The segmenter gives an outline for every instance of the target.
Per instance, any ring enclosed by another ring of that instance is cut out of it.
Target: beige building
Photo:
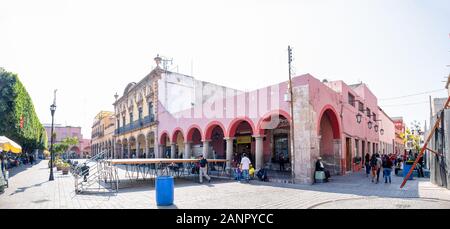
[[[113,147],[114,145],[114,141],[113,137],[115,128],[115,117],[114,112],[106,111],[100,111],[96,116],[92,128],[92,133],[91,137],[92,141],[91,144],[91,148],[92,156],[104,151],[108,152],[107,153],[108,157],[112,157],[114,151]]]
[[[137,83],[133,82],[128,84],[125,89],[122,96],[116,95],[116,100],[114,103],[115,112],[114,114],[116,119],[115,123],[114,142],[115,149],[114,158],[146,158],[153,157],[158,151],[158,147],[155,147],[157,126],[157,97],[158,85],[157,81],[161,78],[163,71],[159,66],[161,60],[158,56],[155,60],[158,66]]]

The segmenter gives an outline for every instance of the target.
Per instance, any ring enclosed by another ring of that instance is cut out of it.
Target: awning
[[[22,151],[22,149],[20,145],[8,138],[4,136],[0,136],[0,148],[4,151],[10,151],[13,153],[21,153]]]

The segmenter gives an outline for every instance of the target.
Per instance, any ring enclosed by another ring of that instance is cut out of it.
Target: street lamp
[[[52,105],[51,104],[50,109],[52,117],[51,132],[51,141],[50,152],[51,156],[50,163],[50,174],[49,181],[53,181],[54,180],[53,171],[53,159],[54,155],[53,150],[53,144],[54,138],[53,134],[54,128],[54,114],[56,110],[56,89],[54,92],[54,101]]]
[[[384,135],[384,129],[381,129],[380,132],[381,135]]]
[[[360,124],[361,122],[362,116],[359,112],[356,116],[357,123]]]

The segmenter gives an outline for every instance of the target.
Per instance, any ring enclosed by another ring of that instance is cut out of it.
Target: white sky
[[[239,0],[214,1],[208,0],[121,1],[43,0],[38,1],[12,0],[0,0],[0,66],[9,71],[16,72],[32,97],[38,116],[43,123],[51,123],[49,107],[52,102],[53,89],[58,88],[55,122],[75,126],[81,126],[84,137],[90,138],[91,127],[94,116],[101,110],[113,110],[114,93],[122,94],[128,82],[141,80],[155,65],[153,59],[157,54],[173,58],[180,72],[190,75],[193,67],[193,76],[199,79],[243,90],[250,90],[284,81],[288,78],[287,57],[287,45],[293,46],[295,75],[309,73],[319,79],[337,80],[341,79],[350,84],[364,81],[379,98],[396,97],[444,88],[443,79],[449,74],[450,54],[450,0],[399,0],[395,1],[387,0],[374,1],[366,0],[309,0],[251,0],[247,1]],[[418,120],[423,124],[429,113],[428,94],[395,100],[379,100],[380,104],[390,116],[404,116],[408,124],[413,120]],[[443,90],[429,95],[436,97],[445,97],[447,93]],[[417,103],[425,103],[399,106],[392,105]]]

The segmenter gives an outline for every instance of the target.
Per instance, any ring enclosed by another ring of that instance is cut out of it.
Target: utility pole
[[[296,182],[295,181],[295,151],[294,146],[295,148],[294,139],[294,117],[293,106],[294,102],[292,86],[291,71],[292,53],[292,49],[289,45],[288,48],[288,55],[289,75],[288,91],[290,98],[290,112],[291,120],[290,129],[291,155],[291,171],[292,183]]]

